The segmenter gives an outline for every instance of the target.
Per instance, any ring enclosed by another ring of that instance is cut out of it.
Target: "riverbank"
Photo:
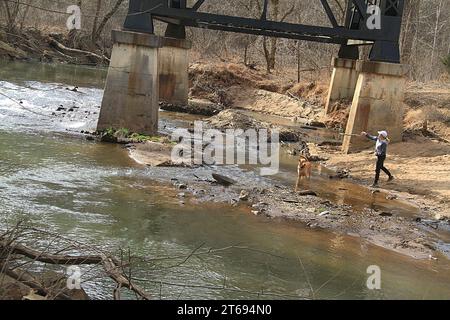
[[[223,186],[213,178],[214,169],[202,168],[201,172],[192,169],[190,178],[180,179],[174,177],[172,181],[173,187],[178,190],[180,199],[192,198],[194,202],[199,203],[215,202],[226,203],[231,206],[243,206],[248,214],[276,220],[299,221],[309,228],[327,230],[344,235],[348,235],[359,238],[363,241],[418,259],[435,259],[441,254],[436,245],[437,239],[428,232],[431,228],[441,228],[445,230],[450,225],[446,219],[434,220],[427,211],[420,208],[415,212],[408,214],[398,214],[368,207],[362,210],[356,209],[349,205],[342,205],[323,198],[322,194],[312,195],[304,195],[294,192],[294,187],[278,184],[269,178],[264,179],[261,183],[240,182],[239,176],[228,175],[229,179],[236,181],[232,186]],[[383,197],[389,200],[394,208],[397,200],[395,193],[373,190],[373,197]],[[138,160],[142,164],[146,164],[145,154],[140,153],[138,148],[129,153],[132,158]],[[152,156],[148,163],[154,161]]]
[[[33,28],[17,29],[13,31],[0,27],[0,59],[16,61],[33,61],[49,63],[59,63],[79,65],[108,66],[112,48],[112,43],[104,42],[100,45],[96,43],[92,42],[90,35],[76,30],[68,33],[49,33]]]

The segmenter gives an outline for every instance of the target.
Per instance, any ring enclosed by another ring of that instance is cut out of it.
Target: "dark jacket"
[[[366,137],[371,140],[374,141],[376,141],[376,150],[375,152],[377,156],[386,156],[387,154],[387,150],[388,142],[385,140],[380,140],[378,137],[367,134]]]

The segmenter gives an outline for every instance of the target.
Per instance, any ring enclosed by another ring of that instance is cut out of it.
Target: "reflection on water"
[[[315,191],[321,197],[328,199],[338,204],[351,206],[357,210],[368,208],[375,209],[405,216],[410,216],[418,213],[419,209],[411,204],[398,200],[386,200],[386,192],[379,192],[373,193],[371,189],[354,183],[347,179],[330,179],[330,175],[334,175],[334,172],[320,165],[315,165],[313,169],[313,176],[311,181],[302,181],[302,188]],[[294,186],[297,178],[296,172],[298,163],[298,157],[291,156],[283,152],[280,159],[280,172],[275,178],[286,184]]]
[[[14,82],[33,81],[52,83],[59,83],[66,84],[72,88],[75,86],[84,87],[90,87],[103,88],[107,72],[107,68],[87,67],[81,67],[72,65],[62,64],[30,63],[17,62],[13,61],[0,60],[0,80],[5,80]]]
[[[132,162],[120,146],[92,143],[34,130],[30,132],[16,129],[14,121],[4,122],[3,119],[22,119],[25,127],[34,121],[24,112],[22,117],[8,113],[11,109],[1,109],[2,119],[0,127],[0,224],[11,223],[18,220],[25,219],[35,224],[111,251],[129,247],[134,254],[147,259],[171,256],[188,255],[201,245],[206,248],[240,247],[191,258],[181,268],[155,268],[152,264],[141,263],[135,276],[152,280],[144,285],[155,297],[170,298],[298,298],[312,297],[308,280],[316,291],[315,298],[358,299],[381,298],[436,298],[441,299],[450,298],[450,265],[446,259],[435,261],[418,261],[369,245],[356,239],[328,232],[308,230],[295,223],[275,221],[253,216],[244,208],[233,208],[227,205],[191,203],[190,199],[180,202],[177,192],[163,182],[172,176],[193,175],[192,169],[153,169],[139,166]],[[379,265],[382,271],[382,291],[371,291],[366,288],[367,268],[371,265]],[[87,285],[89,294],[98,298],[111,298],[111,288],[107,279],[99,279]],[[198,287],[180,287],[173,284],[187,284]],[[230,290],[218,290],[225,283]]]

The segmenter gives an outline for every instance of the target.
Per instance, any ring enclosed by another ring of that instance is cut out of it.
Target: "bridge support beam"
[[[158,66],[158,49],[161,45],[161,38],[151,34],[113,30],[112,35],[114,45],[106,82],[97,130],[115,129],[126,128],[133,132],[148,134],[156,134],[158,130],[158,113],[159,109],[158,96],[159,89]]]
[[[191,47],[191,42],[186,40],[171,38],[163,38],[163,45],[159,50],[159,73],[159,79],[160,83],[159,92],[159,98],[161,102],[177,105],[188,105],[189,83],[188,71],[189,63],[189,50]]]
[[[114,45],[105,88],[97,129],[101,131],[110,128],[118,129],[126,128],[133,132],[152,135],[157,134],[158,130],[159,100],[173,104],[187,104],[189,88],[188,69],[188,52],[191,46],[189,41],[178,39],[160,37],[152,34],[127,31],[121,31],[113,30],[112,35]]]
[[[346,153],[357,151],[370,147],[373,143],[364,138],[350,135],[355,134],[359,135],[363,131],[375,134],[381,130],[387,130],[392,143],[402,141],[403,123],[404,108],[403,106],[404,96],[405,76],[407,69],[406,65],[380,62],[358,61],[356,65],[356,70],[359,74],[354,97],[352,104],[343,145],[343,151]]]
[[[334,102],[344,99],[351,100],[353,99],[358,78],[358,72],[356,69],[356,64],[357,60],[346,59],[340,58],[333,58],[332,63],[333,68],[333,72],[329,89],[325,110],[325,114],[328,114],[334,111],[333,106]]]

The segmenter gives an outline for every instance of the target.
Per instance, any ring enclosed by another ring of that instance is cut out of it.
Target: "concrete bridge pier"
[[[325,110],[325,114],[328,114],[334,111],[333,108],[333,103],[343,99],[352,100],[354,96],[356,86],[358,78],[358,73],[356,69],[356,64],[357,60],[348,59],[340,58],[333,58],[332,63],[333,71],[328,95]]]
[[[159,50],[159,79],[160,83],[159,92],[159,100],[165,103],[176,105],[188,105],[189,85],[188,69],[189,67],[189,49],[191,49],[191,42],[187,40],[171,38],[163,38],[162,46]]]
[[[352,134],[359,134],[363,131],[376,135],[377,131],[384,130],[388,131],[391,142],[398,142],[402,141],[404,106],[403,107],[404,98],[405,76],[408,70],[407,66],[401,64],[367,61],[357,61],[356,66],[356,70],[359,74],[346,131],[346,135],[343,144],[343,151],[346,153],[363,150],[373,145],[373,143],[362,137],[350,136]]]
[[[133,132],[151,135],[158,134],[158,121],[160,93],[164,100],[170,103],[187,103],[189,85],[188,80],[188,50],[190,46],[189,41],[161,37],[147,33],[113,30],[112,35],[114,45],[106,82],[97,129],[99,131],[111,128],[115,129],[126,128]]]
[[[126,128],[133,132],[149,134],[155,134],[158,130],[158,112],[159,108],[158,99],[159,84],[158,77],[158,50],[161,45],[161,38],[151,34],[113,30],[112,37],[114,44],[103,97],[97,130],[115,129]]]

